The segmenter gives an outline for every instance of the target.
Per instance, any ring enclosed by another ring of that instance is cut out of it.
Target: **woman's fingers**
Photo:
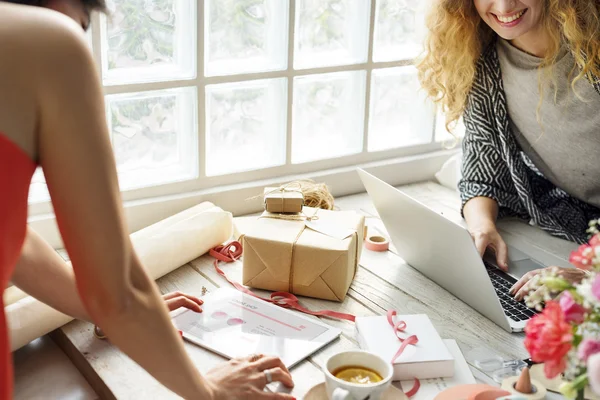
[[[534,271],[530,271],[524,275],[513,285],[509,291],[509,294],[514,295],[516,295],[531,279],[534,275],[538,274],[540,270],[532,270]]]
[[[178,297],[183,295],[184,294],[178,291],[176,291],[174,292],[169,293],[162,295],[164,301],[169,300],[173,298]]]
[[[515,291],[514,298],[518,301],[522,301],[527,294],[532,290],[530,286],[531,286],[531,280],[543,270],[537,269],[539,270],[534,270],[527,273],[524,277],[527,277],[527,279],[519,289]],[[522,277],[521,280],[523,279]]]
[[[288,374],[289,374],[289,371],[280,358],[276,357],[268,356],[270,357],[264,357],[257,361],[256,365],[259,371],[263,371],[269,369],[280,368]]]
[[[201,304],[203,304],[203,300],[191,295],[186,294],[178,291],[175,291],[162,296],[169,310],[172,311],[183,307],[191,310],[197,312],[202,312]]]
[[[289,387],[293,387],[294,385],[291,375],[283,362],[277,357],[268,356],[260,359],[254,363],[257,369],[262,372],[265,376],[265,383],[267,380],[267,374],[263,371],[269,371],[271,375],[273,381],[277,381],[282,382],[285,386]]]
[[[474,241],[476,248],[480,255],[480,257],[483,257],[488,246],[489,242],[489,238],[487,234],[472,234],[472,237]]]
[[[508,271],[508,249],[506,244],[497,231],[479,231],[470,233],[473,239],[477,250],[483,259],[485,253],[488,248],[495,253],[498,267],[504,271]]]
[[[543,287],[539,287],[533,292],[532,296],[534,296],[534,298],[543,298],[542,294],[545,292],[545,288]]]
[[[165,302],[169,310],[169,311],[173,311],[183,307],[191,310],[197,312],[202,312],[201,305],[196,302],[185,296],[181,296],[166,300]]]
[[[202,305],[204,301],[196,297],[179,291],[175,291],[164,295],[162,296],[165,301],[168,300],[179,297],[185,297],[198,304],[198,305]]]
[[[271,382],[279,382],[283,383],[286,387],[290,388],[294,387],[294,383],[290,374],[279,367],[275,368],[267,369],[262,372],[265,377],[265,386],[269,383],[267,379],[267,370],[271,376]]]
[[[498,233],[496,236],[494,245],[496,256],[497,265],[504,271],[508,271],[508,249],[506,244]]]
[[[521,287],[514,296],[515,300],[520,301],[522,301],[525,297],[531,290],[529,287],[529,282],[528,282],[522,287]]]
[[[245,357],[237,359],[238,360],[243,362],[247,362],[254,363],[265,357],[263,354],[252,354],[252,355]]]

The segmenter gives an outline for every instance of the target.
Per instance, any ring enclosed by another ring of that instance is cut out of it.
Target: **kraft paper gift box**
[[[287,187],[283,186],[279,188],[273,187],[268,187],[264,189],[264,199],[265,211],[273,213],[297,213],[301,212],[304,204],[304,196],[299,188]]]
[[[410,380],[414,378],[422,379],[437,378],[446,378],[453,377],[455,363],[454,358],[441,338],[427,315],[423,314],[414,315],[396,315],[395,320],[406,322],[406,328],[403,332],[399,332],[400,337],[405,338],[415,334],[419,341],[414,345],[408,345],[394,364],[394,371],[393,380]],[[394,332],[393,327],[389,324],[386,316],[376,316],[374,317],[357,317],[355,321],[358,339],[361,349],[375,353],[387,361],[391,361],[402,344]]]
[[[240,233],[243,247],[243,284],[255,288],[293,293],[299,295],[335,301],[343,301],[355,275],[362,250],[364,217],[354,212],[344,211],[331,211],[304,207],[303,214],[289,215],[274,214],[266,212],[251,223],[247,223]],[[317,217],[310,220],[303,219],[304,216]]]

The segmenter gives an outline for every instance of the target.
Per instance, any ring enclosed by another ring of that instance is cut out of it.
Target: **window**
[[[421,52],[424,29],[425,0],[113,0],[109,2],[110,17],[94,15],[89,42],[100,70],[105,93],[106,114],[124,200],[134,200],[159,197],[276,177],[307,173],[443,149],[448,136],[433,107],[420,90],[412,60]],[[34,177],[29,199],[41,212],[47,212],[48,196],[42,173],[38,170]]]

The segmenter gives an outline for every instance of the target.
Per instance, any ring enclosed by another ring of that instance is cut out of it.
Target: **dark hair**
[[[86,9],[90,11],[95,10],[103,12],[106,12],[107,9],[105,0],[78,0],[81,1]],[[3,1],[11,3],[43,7],[47,4],[48,0],[3,0]]]

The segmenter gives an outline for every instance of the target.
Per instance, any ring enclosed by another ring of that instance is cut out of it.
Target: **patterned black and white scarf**
[[[462,178],[458,184],[463,206],[471,198],[481,196],[492,198],[499,203],[499,217],[518,217],[532,222],[551,234],[574,242],[585,243],[588,237],[586,231],[590,220],[600,218],[600,209],[575,198],[556,186],[543,176],[530,159],[520,148],[510,128],[506,97],[504,90],[501,70],[495,43],[491,43],[478,62],[475,82],[468,97],[464,118],[466,133],[463,143],[463,155]],[[600,96],[600,81],[595,77],[589,79]],[[574,157],[574,153],[564,155]]]

